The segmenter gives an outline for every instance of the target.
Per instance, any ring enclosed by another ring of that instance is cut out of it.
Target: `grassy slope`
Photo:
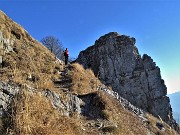
[[[0,75],[0,79],[2,80],[9,81],[9,80],[20,84],[24,84],[24,83],[32,85],[39,88],[52,87],[53,83],[52,82],[55,78],[57,74],[57,70],[61,69],[63,67],[55,63],[56,60],[53,54],[51,54],[49,50],[42,45],[31,37],[29,35],[21,26],[15,23],[9,18],[4,14],[0,11],[0,30],[2,31],[3,37],[4,38],[8,39],[13,40],[15,41],[13,46],[14,50],[14,52],[3,55],[3,68],[0,69],[1,74]],[[20,39],[19,39],[13,34],[11,33],[15,33],[20,35]],[[31,76],[34,79],[27,79]]]

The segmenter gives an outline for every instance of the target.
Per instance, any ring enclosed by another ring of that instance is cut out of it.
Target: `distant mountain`
[[[170,98],[170,102],[172,107],[173,113],[173,115],[177,122],[180,123],[180,91],[172,94],[168,94],[169,98]]]

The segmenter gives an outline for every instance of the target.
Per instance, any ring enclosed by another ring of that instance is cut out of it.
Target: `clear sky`
[[[25,28],[31,36],[40,41],[44,37],[50,35],[54,36],[60,39],[65,47],[69,48],[70,54],[73,57],[77,57],[80,51],[86,49],[88,46],[93,45],[98,38],[103,35],[110,32],[117,32],[120,34],[124,34],[136,38],[136,45],[138,48],[141,55],[145,53],[151,56],[160,68],[162,77],[163,78],[168,89],[168,93],[172,93],[176,91],[180,91],[180,0],[0,0],[0,9],[8,15],[12,19]]]

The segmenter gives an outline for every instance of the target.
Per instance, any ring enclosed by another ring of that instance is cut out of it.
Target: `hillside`
[[[175,135],[178,133],[164,122],[161,118],[157,118],[143,110],[135,106],[115,92],[110,87],[106,86],[96,77],[91,69],[84,69],[83,66],[77,63],[69,64],[66,67],[63,62],[55,58],[46,48],[33,38],[19,25],[14,22],[2,12],[0,10],[0,47],[1,51],[0,64],[0,128],[0,134],[17,135],[67,135],[84,135],[89,134],[96,135],[100,134],[131,135],[153,135],[157,134],[168,135]]]
[[[20,84],[24,84],[24,83],[32,85],[35,87],[43,87],[46,85],[52,85],[52,82],[56,75],[57,71],[61,68],[58,63],[53,54],[50,53],[47,48],[46,48],[37,41],[32,38],[22,27],[14,22],[3,13],[1,11],[0,16],[0,39],[1,57],[2,61],[1,61],[0,78],[2,80],[8,81],[12,81]]]

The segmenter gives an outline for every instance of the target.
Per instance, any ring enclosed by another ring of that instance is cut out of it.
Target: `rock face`
[[[19,91],[19,87],[5,83],[0,80],[0,117],[4,117],[6,114],[8,110],[8,106],[12,101],[16,93],[17,94]]]
[[[67,101],[63,101],[62,96],[51,90],[47,89],[42,91],[41,92],[40,94],[50,100],[53,107],[57,109],[62,115],[69,116],[73,113],[75,112],[78,114],[82,113],[81,112],[80,103],[81,105],[81,98],[80,100],[77,96],[70,93],[67,93],[65,99],[66,97]],[[14,101],[15,96],[21,93],[22,91],[20,87],[16,86],[13,84],[6,83],[0,80],[0,117],[3,117],[5,113],[6,114],[8,110],[8,107],[11,103],[13,99]],[[37,91],[38,90],[31,87],[27,86],[26,85],[28,92],[32,93],[30,94],[35,94]]]
[[[154,115],[158,117],[158,115],[165,121],[170,124],[171,120],[173,120],[172,115],[172,111],[169,99],[166,95],[167,93],[167,89],[162,79],[160,74],[160,70],[153,61],[149,55],[145,54],[141,57],[135,45],[136,39],[128,37],[130,36],[120,35],[115,32],[111,32],[99,38],[95,43],[95,45],[89,47],[85,50],[80,53],[76,61],[83,65],[86,68],[91,68],[94,72],[105,85],[110,86],[120,95],[129,101],[134,105],[141,108],[145,111],[149,112]]]
[[[81,109],[80,107],[81,101],[77,96],[70,93],[67,93],[66,95],[66,99],[67,99],[69,100],[65,102],[65,104],[61,96],[55,92],[54,92],[50,90],[44,90],[43,93],[44,96],[50,100],[52,105],[56,108],[57,108],[58,111],[61,112],[62,115],[69,116],[73,114],[71,113],[77,112],[75,113],[79,114],[81,113]]]

